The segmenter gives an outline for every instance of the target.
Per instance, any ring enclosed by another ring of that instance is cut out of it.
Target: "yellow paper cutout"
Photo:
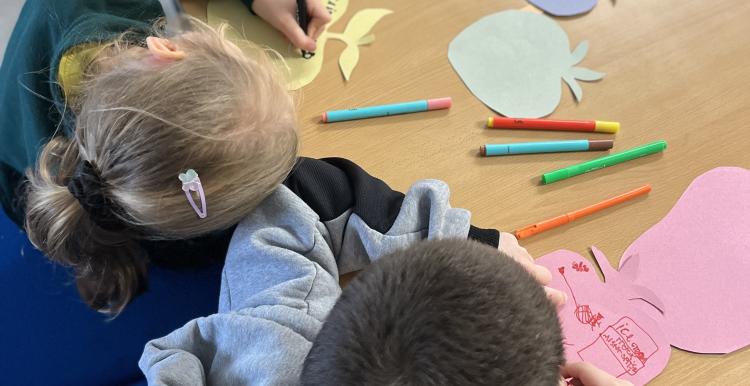
[[[359,56],[359,45],[364,45],[372,43],[376,38],[371,34],[366,36],[378,21],[383,17],[393,12],[387,9],[365,9],[355,14],[348,23],[343,34],[329,33],[329,38],[340,40],[348,44],[339,58],[339,64],[345,80],[349,80],[351,73],[358,62]]]
[[[348,45],[342,52],[339,58],[339,62],[340,68],[345,79],[348,81],[351,73],[358,62],[359,58],[359,50],[357,45]]]
[[[348,80],[359,59],[359,46],[372,43],[375,39],[374,35],[368,33],[381,18],[393,12],[385,9],[367,9],[357,12],[347,25],[343,33],[330,33],[330,29],[341,17],[347,9],[349,0],[321,0],[331,14],[332,19],[327,30],[320,35],[317,41],[317,51],[311,59],[302,58],[300,52],[277,30],[258,17],[252,14],[240,0],[212,0],[208,2],[207,15],[208,24],[215,27],[223,23],[229,24],[231,28],[227,30],[227,36],[234,42],[249,56],[254,56],[253,48],[245,42],[251,41],[258,45],[273,49],[282,56],[289,71],[290,77],[289,89],[296,90],[308,84],[318,75],[322,67],[326,43],[329,38],[343,41],[347,45],[338,61],[344,78]]]
[[[521,8],[518,9],[521,11],[531,12],[534,13],[539,14],[543,14],[543,11],[540,9],[530,4],[527,4],[527,5]]]

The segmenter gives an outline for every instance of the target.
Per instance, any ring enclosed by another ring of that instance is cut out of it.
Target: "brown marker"
[[[488,144],[480,146],[480,154],[483,156],[495,156],[521,154],[550,153],[565,152],[588,151],[599,151],[611,149],[614,143],[614,140],[571,140],[569,141],[555,141],[535,142],[500,144]]]

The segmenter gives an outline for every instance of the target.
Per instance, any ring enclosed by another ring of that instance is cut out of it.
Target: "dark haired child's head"
[[[384,257],[363,271],[347,286],[326,320],[306,360],[301,379],[303,385],[558,385],[559,369],[564,362],[561,331],[554,307],[548,300],[542,288],[521,265],[494,249],[475,242],[456,240],[423,242]]]

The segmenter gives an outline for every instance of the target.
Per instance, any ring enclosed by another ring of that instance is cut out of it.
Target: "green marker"
[[[574,165],[543,174],[542,179],[542,184],[548,184],[575,176],[621,163],[645,156],[660,152],[667,148],[667,143],[663,140],[637,147],[618,153],[606,156],[582,163]]]

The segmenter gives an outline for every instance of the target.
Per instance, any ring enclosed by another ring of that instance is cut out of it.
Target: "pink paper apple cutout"
[[[600,281],[595,269],[588,260],[571,251],[560,250],[539,258],[536,263],[546,266],[554,274],[550,287],[564,291],[568,296],[568,301],[558,312],[565,339],[564,344],[567,362],[589,361],[613,375],[639,385],[645,384],[656,376],[666,367],[670,354],[670,345],[656,321],[632,305],[627,299],[634,296],[646,297],[655,302],[648,290],[629,285],[628,273],[619,273],[612,268],[602,253],[596,249],[592,248],[599,264],[603,267],[605,282]]]
[[[695,179],[666,216],[632,243],[620,260],[619,271],[613,269],[602,252],[592,246],[592,251],[606,282],[601,282],[587,260],[576,253],[560,250],[541,257],[537,262],[549,268],[554,275],[550,286],[568,293],[569,301],[558,313],[565,337],[567,361],[590,361],[614,375],[641,386],[660,373],[666,365],[670,354],[669,345],[699,353],[728,353],[750,345],[750,298],[747,294],[747,279],[750,275],[750,170],[734,167],[722,167],[711,170]]]

